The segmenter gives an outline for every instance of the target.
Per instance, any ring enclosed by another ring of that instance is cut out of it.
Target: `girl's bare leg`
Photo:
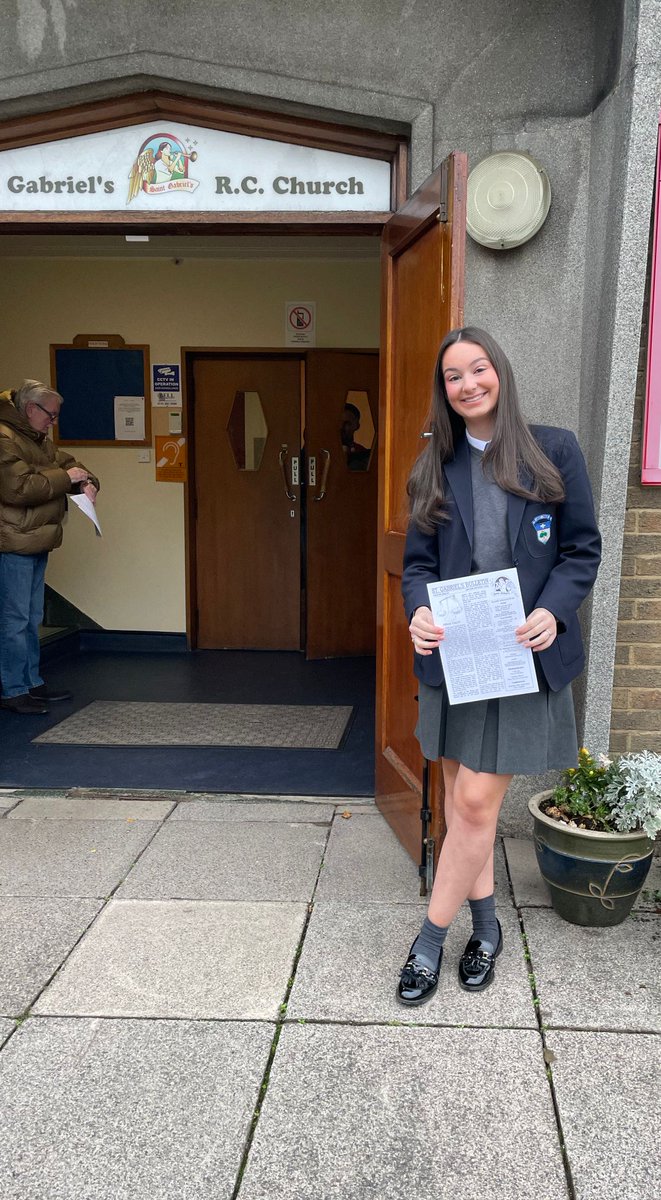
[[[445,796],[444,805],[446,829],[450,827],[452,820],[454,789],[457,773],[460,765],[457,761],[443,758],[441,761],[444,779]],[[479,900],[491,895],[495,888],[494,863],[494,852],[493,847],[486,864],[468,895],[467,900]]]
[[[473,771],[456,761],[442,759],[446,790],[446,813],[447,833],[442,847],[428,911],[429,919],[437,926],[448,927],[466,898],[480,899],[493,893],[493,851],[498,817],[504,796],[512,776]]]

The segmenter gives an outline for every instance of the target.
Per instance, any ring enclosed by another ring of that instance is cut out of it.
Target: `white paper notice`
[[[515,630],[526,621],[516,567],[503,570],[427,584],[432,613],[436,623],[445,629],[445,637],[439,646],[449,703],[456,704],[535,692],[539,691],[531,649],[520,647],[515,638]]]
[[[285,317],[285,345],[305,345],[314,346],[316,342],[316,301],[307,301],[305,302],[287,302]]]
[[[145,437],[145,402],[143,396],[114,396],[114,405],[115,440],[142,441]]]
[[[85,515],[92,521],[95,527],[97,536],[101,536],[101,530],[94,503],[85,494],[76,494],[68,497],[79,509]]]

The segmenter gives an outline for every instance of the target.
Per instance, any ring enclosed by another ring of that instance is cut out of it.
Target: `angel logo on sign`
[[[193,148],[194,142],[186,145],[172,134],[166,133],[157,133],[143,142],[129,174],[129,186],[127,203],[132,202],[141,190],[151,196],[173,191],[194,191],[199,185],[199,181],[188,177],[189,163],[197,161],[197,153]]]

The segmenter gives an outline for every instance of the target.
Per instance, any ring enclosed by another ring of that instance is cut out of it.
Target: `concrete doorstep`
[[[658,873],[652,876],[633,916],[613,930],[581,929],[557,918],[538,874],[531,841],[508,837],[498,846],[496,898],[505,941],[492,988],[472,997],[459,988],[455,966],[470,932],[469,911],[463,909],[450,931],[437,995],[421,1009],[404,1009],[394,1000],[398,973],[425,913],[416,868],[372,804],[342,800],[72,793],[0,792],[0,1196],[5,1200],[291,1200],[504,1200],[636,1200],[661,1193],[661,1169],[656,1147],[659,1101],[660,1034]]]

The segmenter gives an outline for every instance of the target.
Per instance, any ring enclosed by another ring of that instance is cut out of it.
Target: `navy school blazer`
[[[586,661],[577,611],[594,584],[601,558],[601,540],[595,518],[592,492],[583,456],[574,433],[566,429],[533,425],[530,430],[549,460],[560,470],[566,493],[563,503],[532,501],[508,493],[508,527],[512,558],[511,565],[517,567],[526,616],[539,606],[551,611],[558,621],[558,635],[548,650],[534,654],[551,690],[557,691],[579,675]],[[454,459],[443,464],[449,520],[441,522],[432,534],[425,534],[410,524],[405,546],[402,591],[408,620],[419,606],[430,607],[426,583],[470,575],[472,558],[473,516],[469,442],[463,436],[456,446]],[[430,686],[440,686],[443,680],[440,653],[424,656],[415,653],[414,674]],[[550,536],[546,542],[539,540],[533,520],[541,515],[550,515]]]

